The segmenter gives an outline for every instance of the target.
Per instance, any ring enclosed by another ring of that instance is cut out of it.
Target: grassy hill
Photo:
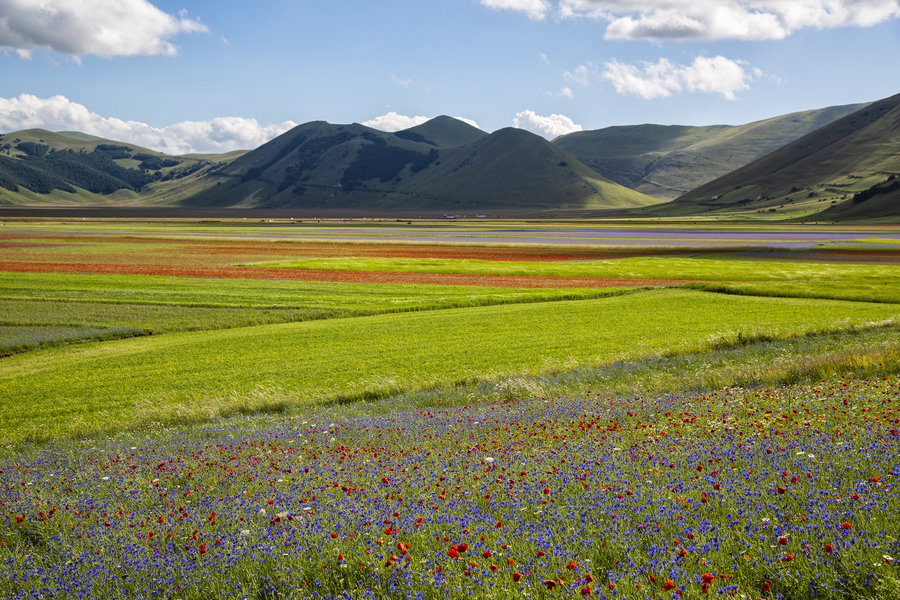
[[[413,141],[422,141],[433,145],[439,148],[446,148],[464,145],[478,140],[489,134],[460,120],[446,116],[438,116],[420,125],[395,133],[396,136]]]
[[[15,132],[0,136],[0,205],[52,205],[56,206],[97,205],[159,205],[173,204],[183,197],[193,195],[207,185],[213,185],[204,176],[222,164],[233,159],[242,152],[217,155],[170,156],[150,149],[76,132],[53,132],[35,129]]]
[[[656,214],[762,214],[777,218],[789,217],[828,220],[852,218],[900,217],[900,187],[889,177],[900,175],[900,94],[869,105],[811,133],[760,159],[684,195],[668,205],[665,210],[651,209],[645,212]]]
[[[562,150],[538,136],[522,130],[504,129],[489,135],[455,119],[441,117],[409,131],[414,135],[399,136],[358,125],[334,125],[319,121],[303,124],[237,159],[214,174],[216,185],[182,202],[187,206],[298,208],[462,210],[473,212],[495,208],[620,208],[646,206],[655,202],[652,198],[610,182]],[[468,137],[475,140],[462,145],[448,146]]]
[[[703,127],[650,125],[624,126],[572,133],[555,139],[554,143],[609,179],[627,187],[658,198],[671,199],[743,166],[823,126],[864,107],[864,103],[794,113],[739,126],[716,125]]]

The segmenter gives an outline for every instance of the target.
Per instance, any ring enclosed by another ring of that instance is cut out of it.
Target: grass
[[[841,328],[900,317],[900,311],[890,305],[715,295],[694,291],[661,290],[604,299],[485,307],[264,326],[205,332],[179,333],[69,348],[50,348],[4,359],[0,365],[0,397],[15,399],[0,419],[0,434],[12,439],[43,439],[188,418],[206,418],[246,410],[242,397],[263,387],[281,390],[281,405],[374,398],[402,391],[474,379],[490,379],[510,374],[543,372],[568,367],[688,350],[723,332],[784,337]]]
[[[640,257],[598,261],[536,262],[514,261],[494,261],[471,259],[433,259],[366,257],[316,258],[263,263],[255,265],[296,269],[316,269],[364,271],[514,275],[524,274],[559,277],[591,277],[672,280],[713,281],[716,285],[704,284],[703,289],[714,291],[730,291],[765,296],[789,296],[900,303],[900,273],[894,264],[859,264],[779,261],[727,258]]]
[[[462,286],[345,283],[236,279],[211,279],[134,275],[91,275],[60,273],[0,273],[0,355],[79,340],[191,331],[197,331],[413,311],[606,297],[629,292],[627,288],[585,289],[527,289]],[[57,329],[57,335],[34,335],[25,330],[37,327]],[[81,328],[77,335],[72,328]]]

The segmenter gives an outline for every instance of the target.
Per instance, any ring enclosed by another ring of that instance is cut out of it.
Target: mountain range
[[[340,209],[352,211],[443,211],[475,214],[496,209],[531,212],[602,209],[629,216],[711,215],[807,218],[820,212],[830,219],[899,216],[900,183],[893,176],[900,174],[900,95],[880,101],[794,113],[745,125],[703,127],[639,125],[573,133],[550,141],[521,129],[505,128],[489,134],[458,119],[442,116],[394,134],[356,124],[338,125],[317,121],[300,125],[254,150],[218,155],[170,156],[141,147],[75,132],[21,131],[0,136],[0,205],[41,206],[154,206],[219,208]]]

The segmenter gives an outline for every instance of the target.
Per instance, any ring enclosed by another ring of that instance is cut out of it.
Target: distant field
[[[714,289],[759,295],[811,297],[888,302],[900,302],[900,269],[894,264],[807,263],[802,261],[802,254],[797,254],[798,262],[716,257],[703,258],[665,257],[643,257],[583,262],[524,262],[502,261],[364,257],[332,258],[315,258],[256,264],[264,267],[298,269],[392,272],[396,271],[426,273],[457,273],[487,275],[536,275],[548,277],[591,278],[723,282]]]
[[[535,372],[687,350],[723,336],[786,336],[900,318],[900,307],[878,304],[730,296],[668,289],[595,300],[480,307],[173,334],[35,351],[4,359],[0,365],[0,394],[10,406],[0,419],[0,434],[12,438],[53,436],[130,426],[153,421],[167,421],[290,404],[376,397],[400,390],[519,372]],[[254,406],[254,395],[263,389],[269,390]]]

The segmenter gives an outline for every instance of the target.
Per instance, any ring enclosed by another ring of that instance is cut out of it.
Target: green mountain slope
[[[446,148],[464,145],[478,140],[489,134],[460,120],[446,116],[438,116],[420,125],[394,133],[398,137],[414,141],[420,141],[428,143],[440,148]]]
[[[655,197],[667,199],[676,197],[745,165],[810,132],[860,109],[865,104],[858,104],[794,113],[739,126],[722,125],[701,127],[649,125],[614,127],[591,131],[578,132],[557,138],[553,142],[599,173],[613,181]]]
[[[869,105],[811,133],[758,160],[687,193],[668,205],[666,210],[650,209],[649,213],[686,214],[729,213],[763,213],[774,217],[786,216],[828,219],[900,216],[900,191],[889,178],[900,174],[900,94]],[[871,189],[870,195],[862,199],[856,195]]]
[[[475,211],[492,208],[617,208],[647,206],[656,200],[608,181],[546,140],[523,130],[504,129],[489,135],[454,119],[443,118],[430,128],[421,125],[410,140],[360,125],[333,125],[319,121],[303,124],[239,158],[212,175],[218,184],[181,203],[190,206],[300,208],[466,210]],[[466,135],[477,140],[458,146],[438,146],[453,143]]]
[[[203,176],[221,164],[233,159],[237,154],[221,155],[170,156],[146,148],[76,132],[57,133],[36,129],[15,132],[0,136],[0,205],[133,205],[172,204],[182,197],[195,194],[205,185]]]

